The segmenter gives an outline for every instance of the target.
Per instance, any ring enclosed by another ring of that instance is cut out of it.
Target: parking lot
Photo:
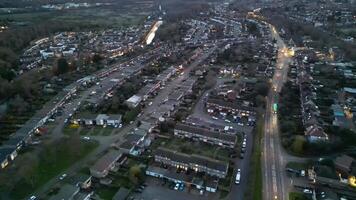
[[[197,189],[191,189],[189,192],[187,187],[185,187],[183,191],[178,190],[174,190],[174,189],[169,187],[170,183],[168,182],[164,185],[164,180],[155,178],[148,177],[146,183],[148,186],[141,192],[143,193],[134,193],[131,198],[139,200],[178,200],[188,199],[195,200],[204,200],[208,199],[210,200],[215,199],[219,199],[219,193],[214,193],[204,192],[202,196]]]

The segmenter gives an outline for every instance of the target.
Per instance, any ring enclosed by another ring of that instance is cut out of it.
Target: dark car
[[[244,157],[244,153],[242,151],[240,154],[240,158],[243,159]]]

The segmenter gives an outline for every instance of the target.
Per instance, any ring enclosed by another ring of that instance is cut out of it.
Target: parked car
[[[308,194],[313,194],[313,191],[309,189],[305,189],[304,188],[303,193]]]
[[[63,174],[58,178],[61,180],[63,180],[67,175],[68,174]]]
[[[244,153],[242,151],[240,154],[240,158],[243,159],[244,157]]]
[[[33,196],[30,197],[29,200],[33,200],[37,199],[37,197],[33,195]]]
[[[241,170],[239,169],[238,168],[235,179],[235,184],[239,184],[240,182],[241,174]]]

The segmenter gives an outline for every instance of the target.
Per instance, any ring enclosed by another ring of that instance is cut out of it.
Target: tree
[[[64,58],[59,58],[57,61],[57,73],[59,74],[63,74],[67,72],[68,72],[69,68],[69,65],[66,59]]]
[[[257,95],[255,98],[255,102],[257,107],[265,107],[265,106],[266,101],[265,103],[265,97],[264,97],[261,95]]]
[[[280,126],[281,132],[286,133],[286,132],[295,133],[297,129],[295,122],[291,121],[286,121],[282,120]]]
[[[255,87],[256,87],[255,89],[258,94],[263,96],[267,96],[269,88],[269,87],[267,83],[257,83]]]
[[[27,111],[28,107],[28,103],[19,95],[15,95],[17,96],[10,102],[10,107],[16,114],[20,114],[26,111]]]
[[[96,64],[101,62],[103,59],[103,57],[99,54],[94,54],[93,58],[92,59],[93,63],[97,63]]]
[[[303,154],[304,152],[304,146],[306,143],[306,141],[304,137],[302,136],[296,136],[294,139],[293,144],[292,142],[291,150],[295,153],[299,155]]]
[[[135,165],[131,167],[129,171],[129,178],[132,183],[136,185],[140,183],[142,180],[143,176],[141,168],[137,165]]]

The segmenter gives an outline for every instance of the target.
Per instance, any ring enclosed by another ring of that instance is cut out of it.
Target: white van
[[[235,184],[239,184],[240,183],[241,171],[242,170],[238,169],[237,172],[235,180]]]

